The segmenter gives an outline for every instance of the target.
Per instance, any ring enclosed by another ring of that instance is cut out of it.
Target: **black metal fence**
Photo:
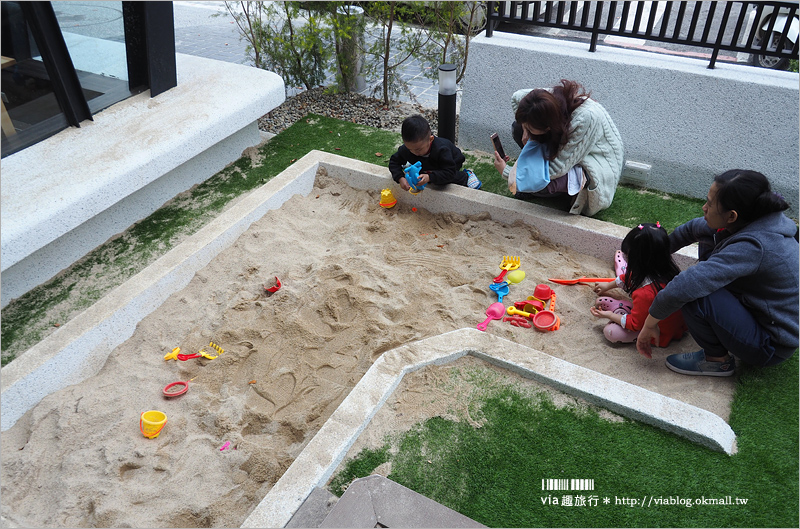
[[[798,16],[798,2],[712,2],[652,1],[593,2],[587,1],[531,1],[505,2],[489,1],[486,37],[491,37],[494,31],[502,31],[501,22],[575,30],[591,34],[590,51],[595,51],[599,35],[609,35],[664,42],[712,49],[709,68],[713,68],[721,50],[785,59],[798,59],[798,39],[791,22]]]

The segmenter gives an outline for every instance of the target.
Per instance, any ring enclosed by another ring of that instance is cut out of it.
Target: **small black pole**
[[[455,136],[456,126],[456,66],[452,64],[443,64],[439,66],[438,112],[438,136],[449,140],[455,144],[456,140]]]

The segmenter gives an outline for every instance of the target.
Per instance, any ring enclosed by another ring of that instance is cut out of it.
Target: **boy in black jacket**
[[[413,115],[404,120],[401,127],[401,134],[403,142],[396,153],[392,155],[389,161],[389,169],[393,179],[407,192],[411,187],[404,176],[403,165],[407,162],[411,164],[421,161],[420,179],[417,185],[421,187],[429,183],[436,185],[441,185],[453,183],[479,190],[482,184],[471,169],[461,170],[465,158],[461,151],[451,142],[447,139],[434,136],[427,121],[420,115]]]

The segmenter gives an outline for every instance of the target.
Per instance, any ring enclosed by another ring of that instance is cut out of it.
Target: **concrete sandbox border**
[[[309,195],[320,167],[355,188],[377,190],[395,186],[384,167],[313,150],[269,182],[245,196],[203,228],[1,370],[0,431],[8,430],[21,416],[49,394],[89,378],[100,370],[111,351],[132,335],[138,322],[162,304],[171,294],[185,287],[194,275],[269,210],[276,209],[295,194]],[[446,363],[466,354],[472,354],[550,384],[561,390],[594,402],[623,415],[672,431],[718,451],[735,452],[735,436],[726,422],[714,414],[498,338],[470,329],[464,329],[389,351],[385,355],[408,354],[410,348],[420,352],[397,374],[380,373],[383,356],[369,371],[248,519],[244,526],[283,526],[314,487],[324,483],[346,452],[344,438],[354,440],[405,374],[432,363]],[[415,205],[437,213],[452,211],[470,215],[488,211],[493,220],[510,224],[518,219],[536,226],[543,234],[582,253],[609,261],[628,229],[582,216],[574,216],[537,205],[471,189],[449,186],[448,190],[431,192],[412,197]],[[696,260],[696,252],[690,248],[676,255],[679,266],[686,267]],[[395,193],[399,202],[413,200],[407,193]],[[631,392],[647,392],[648,398],[630,398]],[[651,402],[647,407],[629,406],[628,402]],[[272,498],[279,497],[281,506],[277,511]],[[313,453],[312,447],[323,445],[323,452]],[[457,349],[452,348],[453,340],[463,340]],[[537,359],[535,363],[524,360],[528,357]]]

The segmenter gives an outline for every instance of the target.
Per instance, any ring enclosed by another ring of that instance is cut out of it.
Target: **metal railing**
[[[565,29],[591,33],[590,51],[594,53],[600,34],[693,46],[712,49],[709,68],[713,68],[721,50],[797,60],[799,39],[793,34],[792,22],[798,15],[798,2],[749,2],[731,1],[727,2],[635,1],[610,2],[568,1],[531,1],[505,2],[489,1],[486,36],[491,38],[493,31],[501,31],[500,22]],[[782,23],[783,14],[788,22]]]

